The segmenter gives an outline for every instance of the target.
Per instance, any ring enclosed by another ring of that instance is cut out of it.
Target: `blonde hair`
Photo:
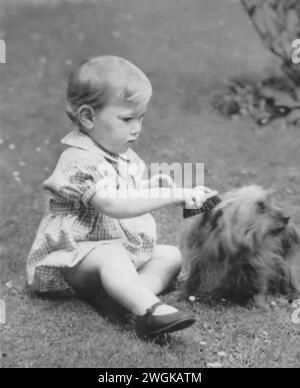
[[[115,56],[100,56],[84,60],[70,75],[67,90],[67,100],[66,113],[74,124],[79,125],[78,110],[82,105],[87,105],[91,107],[95,110],[101,110],[108,104],[112,102],[125,101],[139,105],[143,103],[147,103],[150,99],[152,94],[152,87],[150,82],[146,75],[136,66],[130,62],[122,58]]]

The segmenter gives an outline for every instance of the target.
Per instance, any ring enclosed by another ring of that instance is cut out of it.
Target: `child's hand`
[[[188,188],[184,188],[183,190],[184,202],[184,207],[187,209],[195,209],[200,208],[204,200],[204,191],[196,190]]]
[[[199,195],[204,196],[203,202],[204,202],[208,199],[217,195],[218,195],[218,192],[216,190],[212,190],[207,187],[203,186],[196,186],[192,189],[199,193]]]
[[[197,186],[191,189],[185,188],[182,189],[183,193],[183,203],[185,208],[188,209],[198,209],[202,207],[204,202],[209,198],[214,196],[218,194],[218,192],[216,191],[203,186]]]
[[[197,208],[201,207],[204,197],[204,192],[202,189],[202,193],[198,190],[199,191],[192,189],[194,188],[185,188],[181,187],[183,188],[174,188],[174,204],[177,205],[182,205],[186,208],[190,209]]]

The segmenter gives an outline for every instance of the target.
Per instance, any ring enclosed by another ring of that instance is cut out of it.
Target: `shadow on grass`
[[[140,340],[146,343],[151,343],[162,346],[167,346],[174,342],[173,340],[175,337],[168,333],[165,333],[157,335],[142,335],[135,332],[135,321],[135,316],[125,308],[115,301],[107,294],[103,288],[101,289],[100,294],[96,297],[90,294],[88,295],[80,295],[71,290],[55,292],[46,292],[42,293],[33,291],[25,284],[25,293],[31,298],[37,298],[41,300],[46,300],[54,302],[66,302],[79,301],[89,306],[105,320],[109,322],[113,325],[121,326],[123,330],[130,332],[134,332]],[[172,294],[173,299],[177,301],[182,301],[182,294],[180,288],[180,284],[177,279],[171,283],[169,287],[162,292],[159,296],[165,298],[168,294]]]

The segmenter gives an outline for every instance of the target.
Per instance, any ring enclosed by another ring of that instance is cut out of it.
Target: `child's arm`
[[[129,190],[101,189],[92,197],[91,202],[92,205],[108,216],[114,218],[129,218],[136,217],[141,215],[158,209],[168,205],[185,205],[191,207],[200,207],[203,200],[195,190],[187,188],[152,188],[148,189],[137,190],[133,189]]]

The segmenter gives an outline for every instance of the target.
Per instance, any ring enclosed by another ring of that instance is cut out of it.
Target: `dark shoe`
[[[141,335],[155,335],[172,332],[186,328],[190,326],[195,322],[195,318],[190,313],[179,311],[173,313],[161,315],[153,315],[153,313],[158,306],[166,303],[160,302],[156,303],[147,310],[145,315],[136,318],[136,332]]]

